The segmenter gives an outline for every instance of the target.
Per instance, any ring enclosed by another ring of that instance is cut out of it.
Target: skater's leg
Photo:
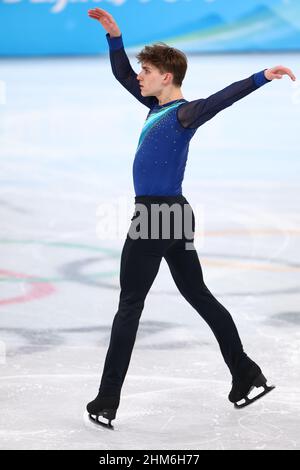
[[[106,358],[99,391],[102,396],[119,396],[121,389],[129,364],[138,329],[139,321],[144,305],[145,298],[157,274],[161,262],[162,256],[156,248],[159,241],[154,242],[140,239],[134,240],[127,236],[122,252],[121,261],[120,281],[121,289],[118,310],[114,318],[112,328],[110,342]]]
[[[180,292],[186,299],[197,311],[208,324],[212,330],[218,342],[225,361],[229,368],[232,375],[236,373],[243,364],[250,360],[245,353],[236,327],[230,314],[227,310],[213,295],[204,283],[201,265],[197,253],[195,249],[186,249],[186,245],[184,240],[178,240],[178,242],[169,248],[164,255],[170,269],[173,278]],[[193,242],[191,242],[189,248],[194,247]]]
[[[147,210],[143,221],[139,218],[139,225],[134,221],[143,210],[137,206],[135,214],[122,251],[120,278],[121,290],[118,310],[113,321],[110,342],[106,357],[98,395],[94,400],[87,405],[87,411],[97,419],[101,416],[110,420],[115,419],[116,411],[119,405],[122,385],[128,368],[145,299],[158,271],[163,254],[173,241],[172,236],[166,238],[162,237],[163,230],[159,229],[159,238],[150,236],[152,225],[152,204],[161,203],[173,204],[175,201],[181,204],[186,200],[182,196],[156,197],[141,196],[136,198],[136,204],[144,204]],[[140,224],[142,234],[149,224],[149,230],[147,238],[136,238],[131,236]],[[154,219],[154,224],[158,223]]]

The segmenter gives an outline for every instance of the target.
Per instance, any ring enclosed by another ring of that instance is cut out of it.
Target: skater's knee
[[[205,285],[200,285],[195,288],[192,286],[185,286],[183,289],[182,286],[178,286],[180,292],[186,300],[190,303],[202,303],[209,300],[214,299],[213,295]]]
[[[136,317],[141,315],[144,305],[144,299],[142,298],[137,297],[133,296],[134,297],[129,297],[120,299],[118,313],[120,317],[127,317],[125,318],[132,317]]]

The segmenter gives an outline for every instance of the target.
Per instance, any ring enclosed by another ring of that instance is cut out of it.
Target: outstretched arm
[[[99,21],[107,32],[106,37],[108,42],[111,65],[113,73],[117,80],[137,99],[143,104],[149,108],[152,108],[157,102],[157,97],[143,97],[141,93],[139,83],[137,79],[137,75],[132,68],[124,48],[122,36],[120,29],[112,16],[104,10],[99,8],[88,10],[88,16],[98,21]]]
[[[178,108],[177,115],[178,119],[183,127],[194,129],[202,125],[213,117],[222,110],[230,106],[235,102],[246,96],[260,87],[274,79],[282,78],[282,76],[286,74],[295,82],[296,78],[290,69],[282,66],[277,66],[270,69],[266,69],[254,74],[248,78],[235,82],[223,89],[205,99],[200,99],[189,102],[182,105]]]

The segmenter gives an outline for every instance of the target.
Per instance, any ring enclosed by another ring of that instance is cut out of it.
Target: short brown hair
[[[160,41],[155,43],[150,46],[146,45],[136,56],[139,62],[145,62],[150,63],[160,70],[161,73],[165,73],[169,72],[173,74],[173,84],[178,87],[181,87],[184,78],[187,70],[187,58],[185,54],[181,51],[175,48],[169,46],[163,42]]]

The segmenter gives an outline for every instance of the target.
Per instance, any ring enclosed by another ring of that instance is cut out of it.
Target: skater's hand
[[[99,21],[107,32],[110,34],[110,37],[117,37],[121,35],[121,32],[119,28],[112,15],[105,11],[105,10],[99,8],[96,8],[88,10],[88,15],[89,17]]]
[[[265,77],[269,80],[277,79],[281,79],[283,75],[287,75],[294,81],[296,81],[296,78],[292,71],[288,68],[281,65],[278,65],[274,67],[266,70],[264,72]]]

